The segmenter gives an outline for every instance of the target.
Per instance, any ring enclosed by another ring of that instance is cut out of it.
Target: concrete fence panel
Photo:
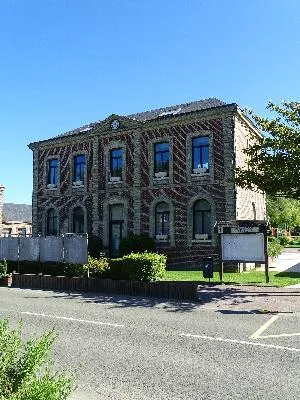
[[[64,237],[64,260],[66,263],[77,264],[86,264],[88,258],[87,239],[86,237],[76,236],[72,236],[68,237]]]
[[[40,238],[40,261],[43,262],[62,262],[63,258],[63,238],[61,237],[47,237],[43,238]]]
[[[19,260],[22,261],[38,261],[39,259],[40,245],[40,238],[38,237],[29,237],[31,238],[20,237],[19,240]]]
[[[0,260],[4,259],[12,261],[17,261],[18,259],[18,250],[19,246],[18,244],[19,238],[6,237],[5,238],[1,238],[0,243]]]

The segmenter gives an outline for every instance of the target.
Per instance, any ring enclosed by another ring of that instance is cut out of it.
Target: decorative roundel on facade
[[[111,129],[115,130],[119,128],[120,126],[120,121],[116,119],[112,121],[111,124]]]

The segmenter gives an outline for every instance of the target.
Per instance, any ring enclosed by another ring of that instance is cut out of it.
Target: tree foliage
[[[292,229],[300,225],[300,201],[298,200],[279,197],[280,198],[272,197],[267,196],[267,215],[270,222],[272,226],[277,227],[283,224],[287,225],[288,229]]]
[[[258,116],[253,112],[248,110],[249,116],[260,130],[266,135],[256,140],[255,143],[245,150],[247,158],[246,167],[237,169],[236,181],[239,186],[253,190],[259,190],[271,195],[278,195],[290,198],[300,199],[300,102],[289,102],[283,101],[280,106],[272,102],[268,103],[267,108],[276,114],[274,118],[266,118]]]

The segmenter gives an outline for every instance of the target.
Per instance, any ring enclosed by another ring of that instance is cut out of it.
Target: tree
[[[287,197],[287,198],[300,199],[300,102],[288,102],[284,101],[280,106],[270,101],[266,107],[277,115],[274,119],[261,117],[249,110],[247,112],[259,130],[261,130],[265,135],[258,139],[256,138],[254,144],[244,151],[247,157],[246,168],[237,167],[236,182],[239,186],[253,190],[259,190],[271,195]]]
[[[300,201],[298,200],[279,197],[279,198],[267,196],[267,215],[270,222],[272,226],[277,227],[284,224],[290,230],[300,225]]]

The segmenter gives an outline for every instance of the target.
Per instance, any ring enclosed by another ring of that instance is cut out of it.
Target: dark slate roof
[[[223,106],[227,104],[222,101],[218,99],[214,98],[208,98],[210,99],[201,100],[172,106],[153,110],[139,113],[126,116],[128,118],[144,122],[145,121],[153,120],[159,118],[181,114],[212,108]]]
[[[31,205],[21,204],[8,203],[4,203],[3,206],[3,220],[4,222],[13,221],[28,222],[32,222],[32,207]]]
[[[160,118],[164,118],[169,116],[183,114],[222,106],[226,105],[226,103],[216,98],[207,99],[191,102],[157,109],[149,111],[133,114],[125,116],[127,118],[138,121],[143,122],[154,120]],[[99,120],[70,131],[64,133],[55,137],[59,137],[77,134],[87,132],[87,133],[93,130],[102,124],[104,122]]]

